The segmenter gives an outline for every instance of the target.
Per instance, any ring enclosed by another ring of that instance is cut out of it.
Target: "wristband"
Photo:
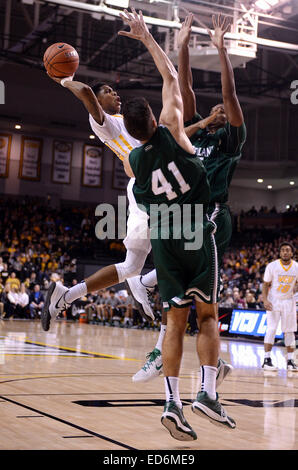
[[[60,82],[61,85],[65,87],[65,82],[67,81],[71,81],[73,80],[73,76],[71,76],[63,78]]]

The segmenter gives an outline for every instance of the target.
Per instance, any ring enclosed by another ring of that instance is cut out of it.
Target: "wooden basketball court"
[[[160,422],[164,400],[164,385],[162,376],[148,383],[135,385],[130,378],[145,363],[146,353],[153,349],[158,333],[150,331],[106,327],[60,321],[55,322],[49,332],[45,334],[38,321],[0,321],[0,399],[1,421],[0,450],[107,450],[112,451],[131,450],[182,450],[186,451],[209,450],[298,450],[298,373],[287,373],[283,347],[275,347],[273,360],[280,370],[275,373],[262,371],[263,349],[262,343],[233,340],[221,340],[221,357],[233,364],[234,370],[221,385],[218,391],[228,413],[236,420],[237,426],[235,430],[220,428],[192,413],[190,403],[195,396],[199,386],[199,365],[195,350],[195,337],[186,336],[180,383],[180,389],[186,418],[198,435],[197,442],[180,442],[172,438]]]

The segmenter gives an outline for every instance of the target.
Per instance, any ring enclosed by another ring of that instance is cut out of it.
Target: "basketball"
[[[48,73],[52,76],[61,78],[66,77],[73,75],[76,71],[78,67],[79,63],[79,57],[78,53],[74,47],[66,43],[55,43],[47,48],[44,54],[43,58],[43,62],[46,69]]]

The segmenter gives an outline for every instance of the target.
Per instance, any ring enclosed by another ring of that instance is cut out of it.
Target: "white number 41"
[[[166,192],[167,200],[171,200],[177,197],[176,191],[173,191],[172,185],[167,181],[161,169],[158,169],[152,172],[152,191],[155,195],[159,195]],[[174,162],[173,161],[168,164],[168,168],[173,174],[179,185],[181,193],[183,194],[190,190],[190,186],[186,183],[182,175]]]

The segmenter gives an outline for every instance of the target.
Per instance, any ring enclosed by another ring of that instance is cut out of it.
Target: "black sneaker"
[[[297,372],[298,370],[298,368],[294,361],[291,359],[292,360],[288,360],[287,363],[287,370],[289,371],[293,371]]]
[[[278,370],[276,366],[273,365],[271,358],[265,358],[262,367],[265,370],[276,371]]]

